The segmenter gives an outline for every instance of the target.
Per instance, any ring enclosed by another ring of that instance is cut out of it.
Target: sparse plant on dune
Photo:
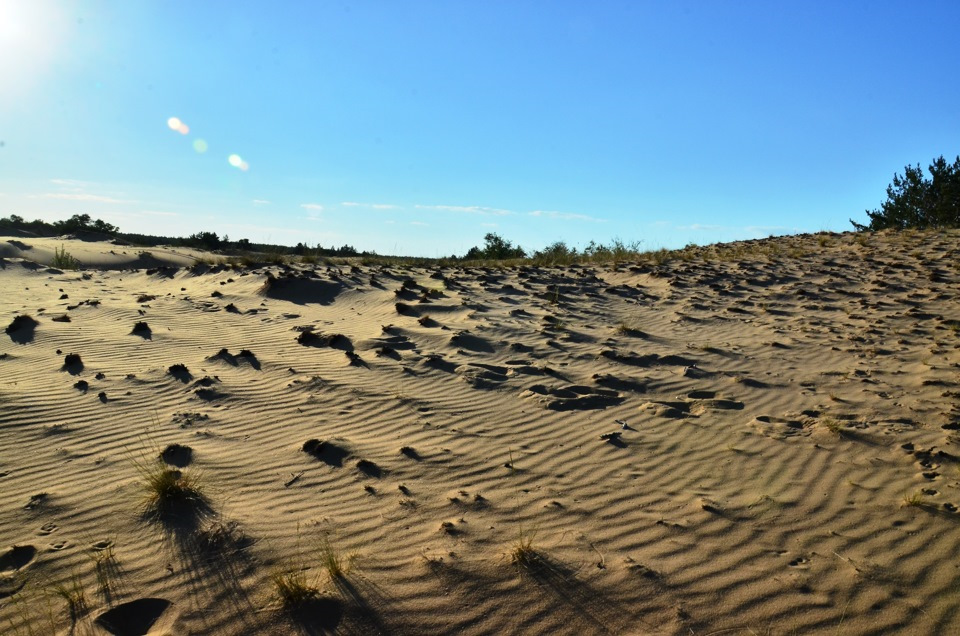
[[[277,601],[283,609],[292,610],[315,598],[319,595],[319,588],[314,577],[308,577],[305,569],[300,567],[289,569],[279,569],[272,572],[270,578]]]
[[[151,515],[162,518],[172,514],[197,511],[206,505],[203,482],[198,473],[169,466],[160,458],[157,452],[152,456],[135,459],[133,463],[141,479],[141,486],[145,492],[146,512]]]
[[[76,270],[80,265],[79,261],[68,252],[62,244],[60,248],[55,248],[55,252],[51,264],[52,267],[59,269]]]
[[[842,421],[830,418],[826,418],[821,423],[825,429],[834,434],[838,436],[842,436],[844,432],[844,425]]]
[[[903,505],[910,507],[923,507],[927,505],[927,500],[924,495],[923,492],[918,490],[912,493],[906,493],[903,497]]]
[[[529,568],[537,564],[540,559],[538,552],[534,547],[534,542],[537,532],[525,530],[521,524],[517,538],[513,542],[508,553],[511,563],[517,566],[525,568]]]
[[[349,572],[356,555],[345,555],[336,548],[331,542],[328,536],[324,536],[320,541],[318,547],[321,564],[327,572],[332,580],[340,579],[346,576]]]
[[[75,624],[88,610],[86,594],[81,578],[78,573],[73,573],[68,580],[50,587],[50,593],[64,600],[66,604],[68,613],[70,617],[71,624]]]
[[[116,582],[118,568],[114,550],[113,542],[101,548],[92,548],[85,551],[86,556],[92,561],[97,582],[97,590],[100,595],[109,602],[115,594]]]
[[[39,598],[26,596],[22,590],[8,599],[3,608],[9,610],[7,615],[6,629],[3,633],[18,636],[47,636],[57,633],[61,626],[61,622],[57,616],[58,612],[53,603],[50,594],[44,594]]]

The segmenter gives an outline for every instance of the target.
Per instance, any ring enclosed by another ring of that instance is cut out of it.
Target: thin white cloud
[[[497,223],[481,223],[480,225],[481,227],[496,228],[499,226]]]
[[[673,229],[684,231],[708,231],[710,232],[727,231],[735,229],[727,226],[695,223],[694,224],[682,226],[677,226]]]
[[[471,214],[501,216],[505,216],[514,214],[514,212],[509,210],[479,206],[464,206],[442,205],[415,205],[417,209],[441,211]]]
[[[342,207],[360,207],[381,210],[391,210],[400,208],[400,206],[394,204],[372,203],[365,203],[349,201],[341,202]]]
[[[606,222],[606,220],[582,214],[560,212],[554,211],[535,210],[529,213],[530,216],[560,220],[571,220],[595,222]]]
[[[802,231],[797,228],[790,228],[783,226],[748,226],[743,229],[750,233],[766,235],[774,233],[798,232]]]
[[[271,201],[262,199],[254,199],[253,198],[252,203],[256,205],[266,205],[271,203]]]
[[[322,204],[312,203],[303,203],[299,206],[304,209],[316,211],[321,211],[325,208]]]
[[[425,227],[430,225],[429,224],[425,222],[417,221],[412,221],[408,224],[415,226],[421,226]]]
[[[121,204],[136,203],[136,201],[118,199],[113,197],[80,192],[60,192],[56,193],[46,193],[39,195],[33,195],[28,198],[45,198],[65,200],[100,203]]]
[[[177,217],[182,215],[180,213],[174,212],[154,210],[141,210],[140,214],[155,216],[173,217]]]
[[[93,184],[89,182],[73,179],[50,179],[49,181],[54,184],[63,188],[78,190]]]
[[[728,226],[722,225],[694,223],[690,225],[672,226],[672,230],[683,231],[707,232],[722,233],[746,233],[758,236],[765,236],[777,233],[800,232],[800,228],[791,228],[784,226]]]

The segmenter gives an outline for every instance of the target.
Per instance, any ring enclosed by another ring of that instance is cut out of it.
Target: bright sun
[[[52,63],[60,49],[64,33],[63,7],[58,3],[48,0],[0,0],[0,95],[9,96],[21,94],[39,80]]]

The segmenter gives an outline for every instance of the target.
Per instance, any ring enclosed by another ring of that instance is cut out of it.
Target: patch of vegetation
[[[97,582],[98,593],[108,602],[110,602],[115,593],[117,575],[119,571],[112,543],[100,549],[88,549],[85,554],[89,557],[93,564]]]
[[[58,269],[73,270],[77,270],[80,264],[78,260],[74,257],[61,244],[61,248],[55,248],[54,258],[52,259],[51,266]]]
[[[903,495],[903,505],[911,507],[923,507],[927,505],[927,501],[922,492],[918,490],[911,494],[909,493]]]
[[[319,552],[322,565],[329,575],[332,581],[345,577],[349,570],[356,555],[351,555],[345,556],[330,542],[329,537],[324,537],[319,544]]]
[[[79,574],[74,573],[67,581],[53,586],[50,589],[51,594],[60,597],[65,601],[72,625],[75,624],[88,610],[85,590]]]
[[[319,588],[315,581],[308,580],[306,570],[298,568],[291,570],[278,570],[271,573],[270,578],[276,597],[282,608],[292,610],[315,598],[319,595]]]
[[[484,248],[476,247],[471,248],[464,257],[464,260],[494,260],[521,259],[526,257],[526,253],[524,249],[518,246],[514,246],[511,241],[505,239],[495,233],[487,233],[484,237]]]
[[[534,549],[535,532],[526,531],[521,525],[517,539],[512,544],[508,555],[512,564],[525,568],[531,567],[537,564],[540,559],[538,552]]]
[[[160,517],[164,517],[174,512],[200,508],[206,503],[202,481],[196,474],[183,470],[169,467],[155,453],[153,458],[138,460],[134,462],[141,479],[141,485],[146,493],[146,503],[148,512]]]
[[[892,182],[886,189],[887,199],[879,209],[866,212],[869,218],[869,225],[864,225],[850,220],[857,231],[870,230],[919,228],[937,228],[960,227],[960,155],[952,165],[941,155],[928,166],[930,178],[926,178],[919,164],[914,167],[907,165],[902,176],[895,173]]]

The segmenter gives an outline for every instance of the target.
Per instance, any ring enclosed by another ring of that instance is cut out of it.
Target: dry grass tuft
[[[526,531],[521,527],[517,538],[513,543],[508,554],[512,564],[525,568],[530,568],[537,564],[540,560],[539,554],[534,547],[534,542],[536,533]]]
[[[309,580],[304,569],[294,569],[292,570],[278,570],[271,573],[270,578],[277,600],[284,609],[291,610],[295,609],[307,602],[316,598],[319,594],[319,588],[314,580]]]
[[[156,456],[149,459],[135,460],[134,464],[141,478],[141,485],[146,494],[146,503],[148,511],[160,516],[165,516],[170,513],[203,507],[206,502],[203,483],[198,474],[170,467]]]
[[[903,495],[903,505],[910,507],[925,507],[928,503],[922,492],[918,490],[911,494],[909,493]]]
[[[327,572],[332,580],[336,580],[345,577],[350,571],[353,561],[357,556],[353,554],[345,555],[334,546],[330,541],[329,537],[323,537],[320,541],[318,546],[321,562],[321,564]]]

